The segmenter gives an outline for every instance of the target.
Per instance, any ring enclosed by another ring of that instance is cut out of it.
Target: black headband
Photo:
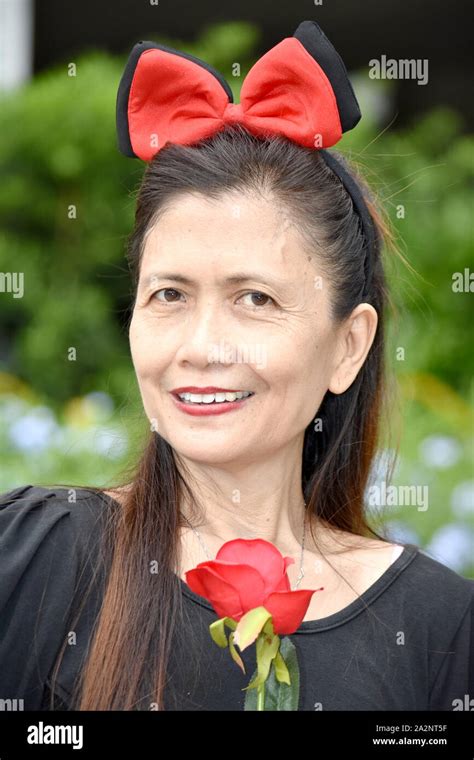
[[[364,265],[365,279],[362,291],[362,296],[367,296],[370,292],[373,270],[373,265],[380,240],[378,231],[375,227],[374,223],[361,191],[357,183],[338,159],[326,149],[321,149],[320,152],[329,168],[336,174],[351,197],[354,208],[360,219],[364,238]]]

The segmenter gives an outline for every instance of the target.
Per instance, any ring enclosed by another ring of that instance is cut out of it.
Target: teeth
[[[218,403],[226,401],[233,401],[251,396],[251,392],[246,391],[244,392],[238,392],[234,393],[230,392],[220,392],[213,394],[195,394],[187,392],[186,393],[178,394],[181,400],[192,403],[211,403],[216,402]]]

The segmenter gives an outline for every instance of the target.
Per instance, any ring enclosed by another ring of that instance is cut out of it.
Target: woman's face
[[[152,427],[182,456],[201,463],[254,462],[284,448],[301,444],[306,426],[312,421],[328,388],[337,394],[350,386],[369,349],[375,311],[368,305],[358,305],[362,311],[352,338],[347,328],[337,330],[329,317],[329,285],[317,268],[317,261],[304,252],[295,229],[280,208],[268,201],[234,193],[214,202],[201,196],[182,195],[148,232],[141,265],[137,296],[129,331],[132,358],[144,406]],[[171,392],[189,386],[251,391],[254,395],[224,413],[197,415],[186,412]]]

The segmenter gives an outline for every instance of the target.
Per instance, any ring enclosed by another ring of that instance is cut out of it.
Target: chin
[[[221,465],[234,463],[238,460],[252,461],[253,456],[251,450],[247,449],[241,453],[236,450],[236,446],[229,442],[221,444],[212,443],[206,446],[203,440],[199,445],[191,446],[189,440],[181,446],[181,442],[170,440],[169,443],[177,454],[189,460],[209,465]]]

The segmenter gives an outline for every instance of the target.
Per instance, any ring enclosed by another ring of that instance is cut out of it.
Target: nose
[[[182,329],[180,336],[181,341],[176,353],[176,359],[179,363],[186,362],[198,366],[205,366],[216,361],[216,356],[222,354],[222,345],[228,343],[229,335],[226,329],[226,321],[218,304],[207,301],[195,309]]]

